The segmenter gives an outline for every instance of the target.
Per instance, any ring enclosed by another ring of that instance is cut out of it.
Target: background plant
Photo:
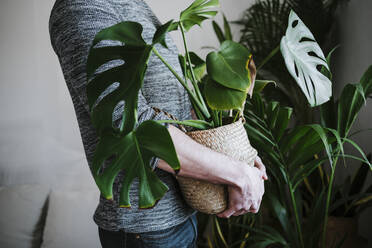
[[[350,84],[345,87],[340,98],[336,103],[337,115],[337,130],[316,124],[312,124],[290,127],[283,122],[288,124],[292,109],[287,107],[283,107],[277,102],[264,103],[261,97],[254,95],[252,102],[247,103],[246,114],[247,123],[246,127],[251,141],[260,152],[272,178],[267,188],[265,203],[269,208],[273,218],[277,224],[273,224],[276,228],[272,229],[265,225],[254,228],[244,227],[256,234],[251,236],[255,241],[260,240],[255,247],[264,247],[269,244],[275,244],[285,247],[316,247],[320,244],[325,248],[325,237],[327,220],[330,213],[330,206],[334,185],[334,176],[341,157],[346,157],[361,160],[371,168],[371,165],[360,147],[350,139],[349,133],[360,109],[365,104],[365,100],[371,94],[372,80],[372,66],[365,73],[358,84]],[[311,202],[304,200],[299,187],[304,184],[307,177],[314,171],[327,164],[330,168],[330,176],[329,183],[315,192]],[[361,158],[352,156],[344,153],[343,148],[344,143],[348,143],[355,147],[361,154]],[[365,203],[371,200],[371,195],[367,193],[363,199]],[[287,121],[277,120],[286,116]]]
[[[246,230],[240,237],[243,241],[250,237],[248,244],[255,244],[251,247],[265,247],[270,244],[274,244],[286,247],[316,247],[325,241],[326,226],[328,215],[345,216],[354,216],[370,206],[372,197],[370,187],[363,191],[363,186],[367,173],[370,169],[365,165],[370,165],[363,152],[350,138],[349,131],[365,99],[371,96],[370,88],[371,74],[370,67],[363,76],[359,84],[347,85],[344,90],[340,99],[336,100],[332,97],[330,101],[315,109],[306,104],[312,116],[320,109],[320,121],[317,125],[316,119],[312,118],[307,121],[294,121],[294,118],[302,118],[297,115],[291,118],[292,123],[308,122],[315,129],[308,132],[306,137],[305,127],[294,126],[284,122],[286,132],[292,132],[294,136],[298,135],[302,143],[298,143],[287,149],[285,155],[275,154],[275,149],[282,141],[277,144],[275,140],[282,137],[277,137],[276,133],[281,133],[281,126],[275,126],[275,123],[283,123],[283,119],[277,122],[276,118],[283,115],[285,110],[287,116],[292,114],[292,108],[278,106],[285,106],[287,102],[281,103],[271,101],[266,88],[263,95],[253,97],[254,101],[246,109],[251,113],[247,117],[247,131],[254,146],[265,154],[264,161],[270,171],[274,176],[276,183],[270,183],[267,187],[268,192],[263,206],[269,206],[270,211],[274,213],[274,223],[267,222],[269,216],[265,215],[266,225],[259,221],[254,223],[262,224],[253,229],[251,224],[239,224],[239,220],[235,220],[238,226]],[[363,162],[352,181],[349,178],[350,183],[334,186],[333,182],[339,157],[346,157],[360,160],[360,158],[344,154],[343,147],[344,142],[349,142],[361,152]],[[287,171],[279,168],[285,168],[279,158],[285,158],[292,159],[294,155],[301,156],[310,151],[306,164],[298,164]],[[226,39],[221,27],[216,22],[212,25],[220,42]],[[216,247],[235,247],[232,242],[224,246],[223,238],[216,234],[214,238]],[[271,54],[264,58],[259,67],[258,76],[263,76],[261,65],[270,62],[275,58]],[[332,79],[332,75],[329,70],[318,68],[328,79]],[[222,236],[227,237],[230,230],[228,226],[223,231]],[[255,35],[270,40],[266,35],[255,31]],[[304,146],[303,152],[293,149],[298,146]],[[327,62],[330,66],[332,50],[327,58]],[[303,143],[312,137],[314,144],[308,143]],[[333,245],[342,245],[342,237],[338,241]],[[224,30],[227,30],[228,23],[224,19]],[[265,7],[278,8],[279,4],[275,6],[269,5]],[[244,247],[241,240],[237,247]],[[274,21],[278,16],[269,16]],[[276,90],[281,90],[282,85],[280,84]],[[268,32],[276,32],[274,27]],[[307,145],[312,145],[309,151]],[[327,174],[330,166],[330,176]],[[283,177],[283,172],[289,173]],[[334,3],[335,8],[338,3]],[[277,179],[282,177],[282,181]]]
[[[287,106],[293,107],[295,116],[294,121],[300,124],[312,123],[315,120],[316,112],[308,106],[303,94],[293,79],[284,66],[282,57],[277,53],[279,49],[278,45],[282,37],[286,31],[287,18],[291,9],[295,11],[313,33],[316,40],[327,54],[337,45],[337,27],[334,21],[337,9],[349,0],[292,0],[288,1],[274,0],[261,0],[254,3],[250,8],[246,10],[242,19],[238,23],[242,25],[241,36],[240,42],[249,48],[255,56],[255,60],[259,67],[259,76],[273,79],[279,87],[268,87],[264,93],[266,98],[269,100],[277,101]]]

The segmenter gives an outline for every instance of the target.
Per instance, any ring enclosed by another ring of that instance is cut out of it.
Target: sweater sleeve
[[[121,9],[120,16],[117,12],[117,8],[102,1],[72,1],[61,1],[59,5],[53,9],[49,24],[51,41],[53,48],[59,59],[61,66],[69,91],[74,103],[75,111],[84,109],[89,114],[89,110],[86,92],[86,86],[87,82],[86,75],[86,66],[89,49],[96,34],[101,30],[122,21],[125,16],[127,11],[139,11],[130,9]],[[147,120],[154,119],[152,120],[170,119],[163,113],[156,113],[148,103],[140,89],[138,99],[138,110],[139,124]],[[126,102],[122,101],[116,107],[113,113],[113,124],[118,127],[122,119],[122,113]],[[112,61],[99,68],[99,71],[104,71],[116,66],[123,62],[117,61]],[[114,84],[107,88],[100,97],[102,99],[111,91],[116,89]],[[111,42],[103,42],[104,46],[116,45],[119,43]],[[157,165],[158,159],[152,159],[152,166],[154,169]],[[77,113],[78,120],[83,115]],[[84,128],[80,127],[80,131],[84,133]],[[169,125],[163,124],[167,127]]]

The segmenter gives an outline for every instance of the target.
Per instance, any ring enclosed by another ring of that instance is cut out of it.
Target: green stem
[[[298,212],[295,198],[294,193],[293,186],[292,188],[292,184],[288,179],[288,185],[290,192],[290,196],[292,205],[294,212],[296,222],[296,226],[298,234],[300,241],[301,247],[305,248],[304,247],[304,243],[303,239],[301,226],[300,224]]]
[[[296,227],[298,234],[300,243],[302,248],[304,248],[303,234],[302,233],[301,224],[299,218],[298,211],[294,194],[294,190],[291,182],[289,178],[288,168],[284,167],[285,171],[285,180],[287,183],[290,194],[291,202],[293,209],[295,217],[296,223]],[[279,147],[278,142],[274,137],[270,131],[270,133],[271,139],[274,140],[275,148],[276,149],[278,154],[279,154],[279,158],[280,162],[284,165],[288,164],[284,158],[284,157],[280,148]],[[271,126],[266,123],[264,123],[268,126]]]
[[[332,167],[331,174],[328,189],[327,193],[327,197],[326,204],[324,220],[323,224],[322,237],[322,247],[325,248],[326,248],[326,235],[327,229],[328,215],[330,202],[332,193],[332,189],[333,185],[335,172],[336,170],[336,166],[338,158],[338,156],[336,156],[333,161],[332,164],[331,169]]]
[[[210,115],[207,108],[203,105],[190,89],[187,84],[177,73],[165,60],[159,53],[154,46],[152,50],[154,53],[167,67],[177,79],[186,90],[191,98],[192,98],[192,101],[196,106],[204,115],[207,119],[210,118]]]
[[[222,126],[223,124],[222,119],[222,115],[223,115],[222,111],[219,111],[220,117],[219,122],[219,126]]]
[[[202,120],[208,121],[207,120],[202,113],[195,103],[194,103],[192,98],[191,97],[191,102],[195,113],[197,118],[197,119]]]
[[[182,36],[185,51],[185,55],[189,66],[189,68],[188,68],[192,76],[192,80],[191,80],[193,85],[196,91],[197,85],[196,81],[197,82],[194,72],[192,68],[191,58],[190,58],[185,35],[185,32],[182,24],[180,24],[180,28]]]
[[[272,57],[276,55],[276,54],[279,50],[280,49],[280,45],[278,45],[275,49],[270,52],[270,53],[263,61],[259,66],[257,69],[258,72]]]
[[[214,110],[211,111],[213,112],[211,112],[214,125],[214,127],[216,127],[220,126],[219,124],[218,111]]]
[[[185,36],[185,32],[182,23],[180,23],[180,28],[182,36],[185,52],[186,58],[188,62],[188,67],[192,76],[192,80],[191,81],[198,98],[205,109],[207,109],[203,96],[202,96],[198,86],[197,83],[197,82],[192,66],[191,60],[187,46],[186,38]],[[209,118],[210,116],[210,115],[206,117]]]
[[[238,118],[239,117],[241,112],[239,111],[238,110],[234,118],[233,122],[235,122]]]

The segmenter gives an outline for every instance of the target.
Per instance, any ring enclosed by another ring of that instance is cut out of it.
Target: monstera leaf
[[[139,208],[151,208],[165,194],[168,188],[157,176],[152,170],[149,165],[151,158],[155,156],[160,158],[167,162],[175,170],[180,170],[180,165],[171,138],[166,127],[154,121],[150,120],[144,122],[135,130],[124,136],[114,132],[107,133],[102,139],[97,147],[93,161],[93,165],[92,172],[96,182],[103,196],[108,199],[112,199],[113,195],[112,189],[115,178],[122,169],[125,173],[120,192],[120,207],[131,207],[129,196],[130,186],[134,178],[138,177],[140,181],[139,192]],[[109,166],[100,173],[100,170],[106,160],[112,158]]]
[[[254,82],[256,73],[251,54],[246,48],[239,44],[229,40],[222,43],[220,50],[221,51],[209,53],[207,57],[207,69],[209,78],[205,86],[205,96],[209,106],[213,109],[216,110],[242,109],[248,93],[250,86]]]
[[[219,6],[219,1],[217,0],[195,0],[188,8],[181,12],[180,18],[180,22],[183,28],[187,31],[191,29],[194,25],[198,25],[200,26],[203,21],[207,19],[216,15],[218,11],[214,10]]]
[[[314,37],[310,31],[296,14],[295,12],[291,11],[289,18],[288,27],[285,36],[282,38],[280,46],[281,52],[285,61],[286,66],[289,72],[295,80],[307,98],[311,106],[316,106],[328,101],[332,94],[331,81],[321,73],[321,68],[325,68],[329,71],[327,63],[323,53],[316,41]]]
[[[96,35],[89,53],[87,64],[88,83],[87,88],[88,103],[91,111],[91,118],[99,137],[99,141],[94,156],[92,170],[95,181],[103,196],[110,200],[113,196],[112,188],[115,179],[119,172],[124,170],[124,177],[120,194],[120,207],[130,207],[129,191],[133,178],[139,178],[140,183],[139,190],[139,208],[151,208],[165,193],[168,188],[157,176],[150,167],[150,159],[155,156],[164,159],[174,170],[178,170],[180,165],[170,136],[166,127],[154,121],[143,122],[136,130],[137,122],[137,113],[138,95],[143,83],[148,61],[155,44],[160,43],[166,47],[165,34],[175,28],[171,21],[158,28],[154,35],[153,44],[146,44],[142,37],[142,27],[139,23],[131,22],[123,22],[107,28],[101,31]],[[122,125],[119,130],[113,126],[112,116],[115,108],[121,101],[125,102]],[[99,45],[103,41],[119,41],[123,45],[109,46]],[[105,64],[119,60],[124,63],[117,63],[109,69],[104,71],[100,70]]]
[[[108,129],[112,129],[112,114],[117,104],[121,101],[125,101],[124,115],[125,119],[122,131],[126,134],[133,130],[137,121],[137,108],[138,92],[142,86],[147,62],[151,54],[152,46],[146,44],[142,37],[142,25],[132,22],[122,22],[101,31],[97,34],[93,42],[93,46],[90,50],[87,65],[87,73],[88,79],[92,77],[94,72],[103,65],[111,61],[117,60],[121,60],[125,63],[98,74],[87,84],[87,93],[89,105],[92,110],[92,121],[99,134]],[[103,40],[119,41],[124,43],[124,46],[93,47]],[[97,100],[108,87],[116,82],[120,85],[96,104]]]

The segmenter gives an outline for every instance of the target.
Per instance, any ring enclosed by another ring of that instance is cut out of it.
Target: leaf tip
[[[125,208],[130,209],[131,207],[131,205],[119,205],[119,208]]]

